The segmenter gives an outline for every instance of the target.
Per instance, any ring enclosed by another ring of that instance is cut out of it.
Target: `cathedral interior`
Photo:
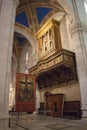
[[[86,44],[87,38],[87,0],[27,0],[1,0],[0,5],[0,13],[1,21],[0,25],[1,43],[0,47],[1,55],[0,57],[1,61],[0,66],[2,75],[0,79],[1,85],[1,89],[0,96],[1,94],[0,105],[1,105],[0,112],[1,117],[7,117],[8,113],[24,113],[31,114],[35,113],[42,116],[57,118],[78,119],[82,119],[87,118],[87,83],[87,42]],[[58,128],[58,130],[63,128]]]

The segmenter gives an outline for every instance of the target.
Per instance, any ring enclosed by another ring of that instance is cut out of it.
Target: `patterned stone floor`
[[[47,117],[32,115],[23,115],[25,116],[21,116],[18,120],[17,117],[13,117],[15,118],[11,121],[11,130],[87,130],[87,122],[86,118],[85,120],[73,120],[57,118]]]

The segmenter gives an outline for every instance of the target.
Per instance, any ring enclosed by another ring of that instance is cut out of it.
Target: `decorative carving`
[[[38,62],[36,66],[35,66],[30,69],[29,70],[30,73],[34,74],[41,73],[45,71],[49,71],[48,70],[56,67],[57,66],[61,66],[62,64],[66,64],[68,66],[74,66],[76,64],[75,61],[75,54],[69,51],[62,49],[61,50],[56,52],[52,55],[48,57],[49,56],[46,57],[42,60]]]
[[[56,44],[61,44],[60,38],[58,37],[60,37],[59,33],[60,35],[59,30],[59,22],[55,20],[52,19],[46,23],[39,31],[39,33],[38,31],[36,35],[38,40],[37,42],[39,47],[41,43],[42,48],[41,46],[42,52],[39,48],[38,46],[38,56],[39,60],[43,59],[43,56],[44,58],[47,54],[49,56],[51,54],[60,49],[61,49],[61,46]],[[40,37],[42,37],[42,41],[40,41]]]
[[[38,76],[38,82],[39,88],[48,87],[49,87],[59,84],[59,85],[65,83],[67,83],[74,80],[77,80],[77,76],[75,67],[71,67],[62,66],[58,67],[54,68],[56,69],[50,70],[48,71],[43,74]]]
[[[75,58],[75,54],[72,52],[62,49],[61,50],[56,52],[52,55],[51,56],[44,59],[38,62],[36,66],[35,66],[30,69],[29,70],[30,73],[35,74],[37,75],[37,79],[39,87],[41,88],[46,87],[50,87],[56,85],[57,87],[57,84],[67,83],[74,80],[77,80],[76,65]]]

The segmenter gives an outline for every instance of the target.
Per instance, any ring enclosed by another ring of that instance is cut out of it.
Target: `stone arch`
[[[34,48],[35,43],[34,39],[30,33],[29,30],[24,27],[20,27],[19,25],[15,25],[15,29],[14,32],[16,32],[22,35],[29,41],[30,45]]]

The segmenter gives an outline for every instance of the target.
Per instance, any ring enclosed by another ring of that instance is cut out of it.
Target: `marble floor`
[[[10,124],[11,130],[87,130],[87,121],[86,119],[78,120],[74,120],[68,119],[58,118],[46,117],[34,115],[23,115],[19,117],[19,119],[16,117],[12,117]]]

